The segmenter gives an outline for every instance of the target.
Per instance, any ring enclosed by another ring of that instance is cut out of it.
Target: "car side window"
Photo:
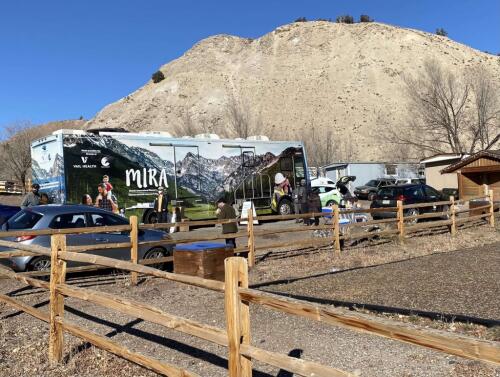
[[[333,190],[335,188],[331,187],[325,187],[324,190],[324,192],[329,192]]]
[[[423,186],[424,188],[425,195],[429,197],[438,197],[440,196],[439,192],[432,188],[432,187],[425,185],[427,186]]]
[[[49,226],[50,228],[55,229],[79,228],[86,227],[86,223],[85,214],[81,213],[79,214],[65,214],[59,215],[54,217]]]
[[[412,187],[405,189],[405,191],[404,195],[407,196],[419,199],[423,198],[423,193],[419,186],[415,186],[413,187]]]
[[[128,221],[122,217],[116,216],[110,214],[92,213],[91,212],[90,217],[92,222],[92,226],[109,226],[124,225],[128,225]]]

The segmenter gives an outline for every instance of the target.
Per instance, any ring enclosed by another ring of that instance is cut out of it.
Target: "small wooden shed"
[[[485,189],[486,184],[489,189],[494,191],[494,201],[500,201],[500,150],[483,150],[463,159],[460,161],[447,167],[441,171],[442,174],[457,173],[459,194],[461,200],[479,196],[483,194]]]

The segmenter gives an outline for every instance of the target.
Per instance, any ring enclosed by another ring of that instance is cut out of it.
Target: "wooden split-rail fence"
[[[49,290],[50,300],[48,312],[35,308],[7,295],[0,294],[0,301],[50,324],[48,352],[50,362],[54,364],[61,362],[64,352],[64,333],[68,333],[100,348],[166,376],[196,376],[195,373],[157,359],[134,352],[120,344],[78,325],[64,317],[64,302],[66,297],[76,298],[160,325],[173,330],[211,342],[228,349],[228,376],[233,377],[252,377],[252,362],[256,360],[289,371],[298,375],[311,377],[352,376],[352,372],[347,371],[260,348],[252,344],[250,331],[252,319],[250,315],[250,304],[260,305],[270,309],[329,325],[338,326],[432,349],[453,355],[500,365],[500,345],[496,342],[481,340],[448,332],[419,327],[370,315],[333,307],[312,304],[308,302],[293,300],[276,295],[249,288],[247,259],[239,257],[232,257],[225,260],[225,282],[204,279],[199,277],[175,274],[127,261],[72,251],[66,245],[66,235],[51,235],[51,249],[1,240],[2,246],[16,248],[23,251],[51,258],[50,281],[45,281],[0,267],[0,275],[32,286]],[[224,297],[226,328],[223,329],[171,314],[150,304],[66,283],[67,265],[69,261],[88,263],[127,271],[195,286],[223,293]]]
[[[48,352],[50,361],[56,363],[61,361],[64,350],[64,332],[68,333],[135,363],[168,376],[195,376],[196,374],[154,358],[136,353],[117,343],[77,325],[64,317],[64,297],[73,297],[133,316],[228,348],[228,369],[230,377],[247,377],[252,375],[252,361],[256,360],[304,376],[349,376],[354,374],[336,368],[270,351],[251,345],[249,304],[258,305],[300,317],[429,348],[453,355],[500,365],[500,347],[498,343],[410,325],[357,312],[295,300],[248,288],[248,267],[254,264],[256,249],[303,245],[316,245],[326,240],[311,240],[256,246],[255,239],[261,235],[317,229],[329,229],[332,233],[331,239],[327,241],[339,255],[341,239],[352,239],[345,228],[395,222],[398,229],[375,233],[371,235],[398,235],[401,240],[410,232],[435,226],[448,226],[452,234],[456,233],[458,226],[463,223],[485,219],[494,227],[495,220],[493,196],[490,190],[488,205],[471,209],[457,211],[455,204],[464,202],[454,200],[432,203],[405,205],[399,202],[397,207],[371,210],[361,209],[341,210],[335,206],[332,213],[318,213],[283,216],[258,216],[258,220],[286,220],[319,216],[332,217],[332,224],[309,227],[297,227],[260,231],[254,231],[253,215],[250,211],[246,231],[200,239],[164,240],[165,244],[172,244],[240,237],[248,237],[247,245],[236,250],[249,252],[248,260],[236,256],[225,260],[225,282],[166,272],[147,266],[172,260],[172,256],[149,260],[138,260],[138,247],[148,242],[139,242],[138,230],[175,226],[192,226],[220,224],[239,220],[204,221],[170,224],[138,225],[136,217],[131,217],[130,225],[94,228],[33,230],[0,232],[0,238],[33,235],[51,235],[51,249],[0,239],[0,246],[14,250],[0,253],[2,257],[29,255],[40,255],[51,259],[50,281],[37,279],[38,273],[17,273],[0,266],[0,275],[32,286],[50,290],[50,301],[48,313],[0,293],[0,301],[50,324]],[[226,328],[222,329],[170,314],[149,304],[67,284],[66,273],[96,268],[114,268],[130,272],[132,284],[137,284],[139,274],[191,285],[223,293],[225,298]],[[99,245],[75,247],[66,245],[66,235],[74,233],[93,233],[130,231],[130,243],[108,244],[104,248],[130,248],[130,262],[87,253],[104,247]],[[396,218],[340,225],[340,218],[351,213],[396,211]],[[446,211],[405,217],[405,210],[427,206],[449,206]],[[407,220],[445,216],[447,219],[422,224],[408,225]],[[471,210],[486,212],[479,215],[463,217],[458,215]],[[67,262],[85,263],[89,266],[66,268]]]

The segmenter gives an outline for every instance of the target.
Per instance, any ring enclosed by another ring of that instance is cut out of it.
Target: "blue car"
[[[17,206],[1,205],[0,203],[0,226],[17,213],[21,210],[21,208]]]

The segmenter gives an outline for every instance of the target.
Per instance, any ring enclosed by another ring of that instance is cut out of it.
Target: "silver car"
[[[13,231],[21,230],[60,229],[106,226],[128,225],[129,221],[125,218],[104,210],[84,205],[59,205],[55,204],[27,208],[19,212],[2,225],[2,230]],[[161,242],[171,238],[166,232],[154,230],[139,230],[138,241],[158,241],[158,246],[153,243],[143,246],[139,245],[138,255],[139,259],[150,259],[171,256],[174,248],[174,244],[162,245]],[[130,242],[129,230],[121,232],[94,233],[84,234],[67,234],[67,246],[80,246],[113,243],[125,243]],[[17,271],[46,271],[50,269],[50,258],[46,256],[25,256],[0,259],[0,263],[7,265]],[[19,242],[28,245],[37,245],[50,248],[50,236],[27,236],[7,238],[7,240]],[[130,248],[120,248],[118,249],[106,249],[89,251],[89,253],[124,260],[130,260]],[[162,263],[152,267],[162,268],[166,265]],[[75,266],[79,263],[68,262],[68,266]],[[9,249],[0,246],[0,253]]]

